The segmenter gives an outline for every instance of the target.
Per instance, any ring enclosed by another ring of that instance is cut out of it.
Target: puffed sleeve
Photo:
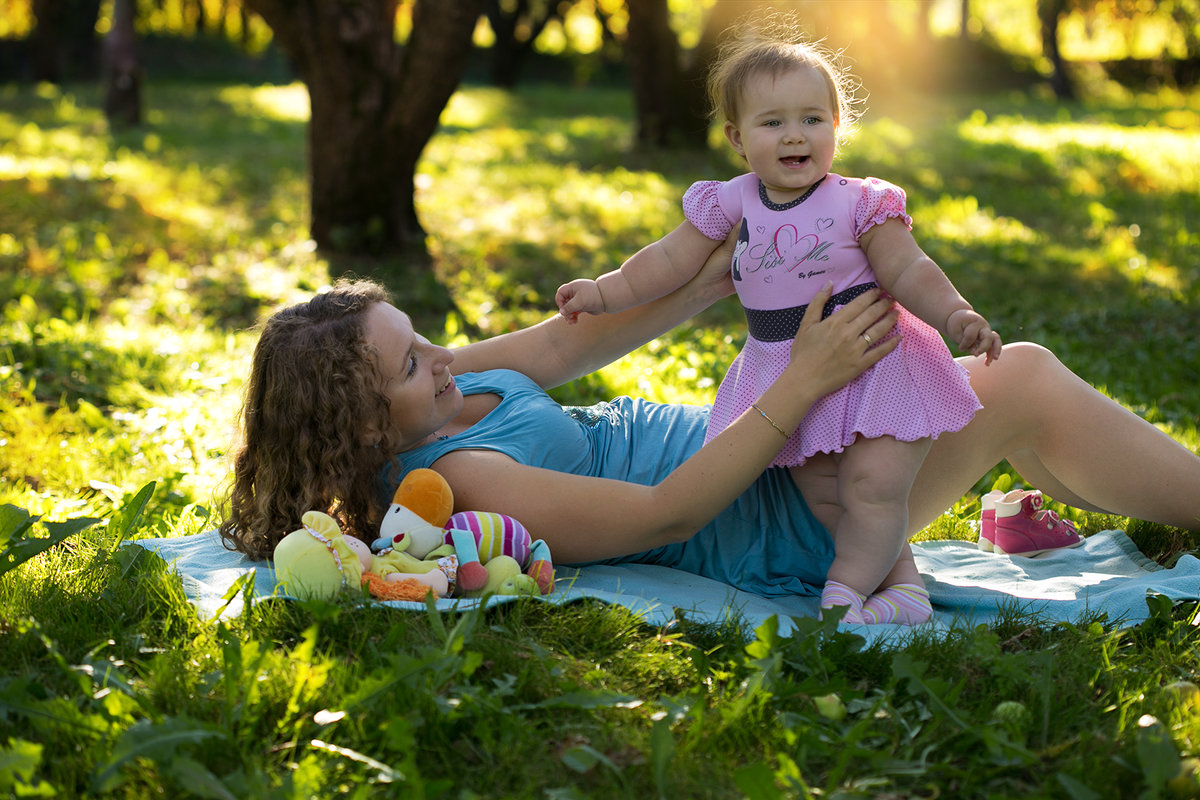
[[[871,177],[863,180],[861,191],[855,210],[854,234],[856,238],[862,236],[868,229],[893,217],[900,218],[911,231],[912,219],[906,212],[906,195],[903,189],[895,185],[879,179]]]
[[[699,181],[692,184],[685,193],[683,199],[683,207],[685,218],[707,237],[716,241],[723,241],[734,224],[721,205],[721,187],[726,184],[720,181]]]

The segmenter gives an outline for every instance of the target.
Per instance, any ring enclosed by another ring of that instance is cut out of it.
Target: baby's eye
[[[777,120],[768,120],[763,124],[767,127],[778,127],[782,123]]]

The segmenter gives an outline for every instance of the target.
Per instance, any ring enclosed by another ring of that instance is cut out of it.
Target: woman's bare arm
[[[760,475],[782,447],[785,439],[758,412],[751,409],[654,487],[567,474],[518,464],[500,453],[463,449],[442,457],[433,466],[450,482],[457,506],[505,512],[522,521],[534,536],[547,540],[558,561],[572,563],[633,553],[688,538],[726,507]],[[821,323],[807,318],[799,331],[791,362],[781,377],[759,398],[758,407],[785,431],[794,430],[815,400],[847,383],[892,350],[899,340],[895,337],[869,350],[862,332],[878,342],[896,321],[889,302],[865,294]],[[823,301],[811,304],[821,309]]]
[[[551,388],[590,373],[625,355],[691,317],[732,292],[729,270],[733,242],[729,240],[713,251],[695,277],[669,295],[618,314],[582,315],[574,325],[558,314],[528,328],[467,345],[454,351],[453,371],[457,374],[503,368],[523,372],[543,388]]]

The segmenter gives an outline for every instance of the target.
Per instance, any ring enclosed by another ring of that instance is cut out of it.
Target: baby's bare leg
[[[845,620],[849,622],[893,622],[916,624],[925,621],[931,613],[929,598],[905,537],[907,499],[902,493],[893,501],[892,532],[883,536],[884,542],[867,543],[867,555],[876,555],[875,544],[882,545],[881,555],[890,552],[887,545],[900,542],[900,552],[888,570],[885,562],[881,567],[887,571],[874,592],[838,582],[836,568],[823,590],[820,603],[822,608],[847,606]],[[840,455],[821,454],[790,472],[804,494],[815,515],[833,533],[837,555],[834,564],[861,563],[863,554],[852,549],[849,536],[839,536],[839,526],[843,519],[842,500],[838,493]],[[889,464],[893,449],[899,448],[901,453],[914,456],[925,451],[928,443],[918,443],[914,449],[889,438],[869,445],[861,441],[850,450],[869,459],[879,450],[875,464]],[[912,475],[917,464],[910,464],[907,474]],[[848,476],[854,460],[852,455],[851,465],[844,474]],[[865,583],[873,583],[874,578],[867,578]]]
[[[838,462],[839,454],[817,453],[806,460],[803,465],[788,469],[793,481],[800,490],[806,503],[817,519],[832,535],[835,531],[842,512],[837,492]]]
[[[900,554],[892,568],[880,583],[880,589],[902,583],[917,584],[924,584],[916,565],[910,544],[906,541],[902,546]]]
[[[889,436],[872,439],[860,439],[843,453],[838,464],[838,501],[843,510],[833,534],[836,555],[828,574],[828,579],[851,587],[865,595],[872,594],[896,566],[907,539],[908,496],[915,476],[929,448],[930,441],[901,442]]]

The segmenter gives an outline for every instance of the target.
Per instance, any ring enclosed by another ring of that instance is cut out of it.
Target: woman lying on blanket
[[[452,350],[430,343],[373,282],[345,283],[268,318],[253,356],[231,497],[220,530],[226,545],[259,560],[312,508],[329,512],[357,537],[371,542],[397,482],[412,468],[432,467],[448,479],[458,509],[504,512],[548,543],[557,564],[640,562],[676,567],[764,595],[819,594],[834,551],[828,531],[836,527],[839,511],[831,473],[827,490],[802,497],[785,470],[767,467],[814,402],[852,379],[895,347],[895,337],[884,341],[897,316],[889,301],[869,292],[823,321],[805,316],[789,367],[754,406],[705,446],[706,408],[657,404],[625,397],[587,408],[562,408],[543,391],[585,375],[652,339],[730,293],[728,248],[722,247],[691,282],[664,298],[616,315],[583,316],[573,325],[558,314],[539,324]],[[981,358],[961,358],[983,407],[963,430],[938,437],[918,473],[910,495],[909,531],[916,533],[959,499],[992,467],[1005,458],[1030,483],[1069,505],[1188,528],[1200,528],[1200,459],[1154,427],[1094,390],[1040,346],[1014,343],[990,366]]]

